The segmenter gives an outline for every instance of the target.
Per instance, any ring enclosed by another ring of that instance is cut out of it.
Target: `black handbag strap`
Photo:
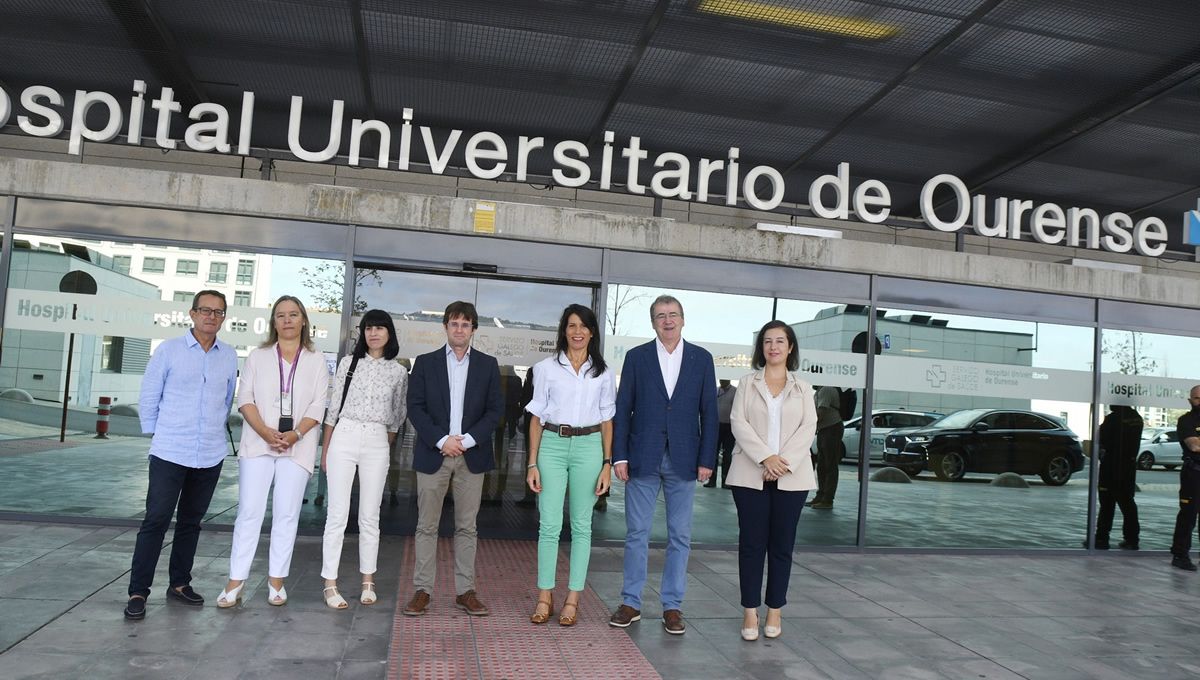
[[[353,358],[346,376],[339,408],[338,421],[342,416],[342,411],[344,407],[355,369],[360,357],[356,355]]]

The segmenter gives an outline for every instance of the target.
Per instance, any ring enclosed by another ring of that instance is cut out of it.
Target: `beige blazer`
[[[799,491],[816,489],[817,485],[811,458],[811,448],[815,435],[817,421],[813,387],[793,373],[788,374],[781,411],[780,452],[772,451],[767,447],[769,414],[767,402],[771,398],[762,370],[746,374],[740,379],[731,414],[731,425],[736,444],[726,484],[756,489],[763,489],[761,461],[776,452],[786,461],[791,471],[777,481],[779,490]]]

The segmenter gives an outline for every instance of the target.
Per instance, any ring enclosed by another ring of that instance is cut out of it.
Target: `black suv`
[[[940,480],[958,481],[968,472],[998,473],[1011,472],[1023,475],[1038,474],[1047,485],[1059,486],[1067,483],[1074,472],[1082,471],[1084,462],[1080,441],[1076,435],[1053,417],[1029,411],[986,409],[969,409],[953,413],[923,428],[890,433],[885,442],[884,463],[895,466],[914,476],[925,468],[931,469]]]

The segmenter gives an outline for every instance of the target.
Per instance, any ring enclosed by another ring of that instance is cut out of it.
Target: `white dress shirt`
[[[662,373],[666,390],[669,398],[673,397],[673,391],[677,382],[682,363],[684,342],[681,338],[673,353],[669,352],[660,340],[656,338],[655,341],[660,369]]]
[[[447,344],[445,348],[447,373],[450,392],[450,430],[448,434],[440,439],[437,443],[439,449],[443,447],[450,435],[463,435],[462,444],[465,450],[477,446],[474,438],[469,434],[463,434],[462,427],[463,409],[466,385],[470,361],[470,347],[465,351],[460,361],[453,349]]]
[[[598,377],[592,377],[592,363],[590,359],[584,362],[579,373],[575,372],[565,354],[561,354],[541,360],[534,367],[534,382],[532,399],[524,408],[545,423],[578,427],[589,427],[612,419],[615,414],[615,385],[612,370],[607,370]]]

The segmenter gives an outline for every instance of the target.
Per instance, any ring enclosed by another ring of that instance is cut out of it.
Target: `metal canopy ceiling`
[[[1161,217],[1171,231],[1172,249],[1180,249],[1181,217],[1200,198],[1200,42],[1200,2],[1179,0],[1133,3],[1116,0],[559,0],[401,2],[392,0],[10,0],[0,5],[0,78],[10,95],[31,84],[128,94],[134,78],[174,88],[185,105],[211,100],[237,111],[244,89],[257,93],[254,146],[285,150],[289,96],[305,96],[304,142],[308,148],[325,146],[331,100],[345,100],[347,117],[377,118],[399,127],[402,108],[415,109],[418,125],[533,136],[598,142],[608,129],[621,141],[636,134],[651,154],[673,150],[694,157],[723,158],[730,146],[740,146],[743,166],[765,164],[787,171],[788,200],[804,202],[809,181],[848,161],[856,178],[879,178],[889,185],[897,214],[916,215],[917,192],[926,179],[943,171],[960,176],[974,192]],[[532,159],[531,172],[548,173],[552,160],[546,153]]]

